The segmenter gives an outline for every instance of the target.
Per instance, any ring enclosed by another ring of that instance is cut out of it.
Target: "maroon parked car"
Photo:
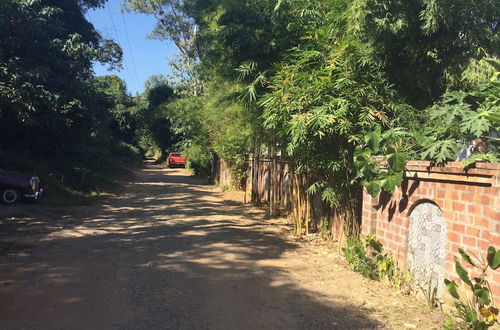
[[[39,186],[41,182],[37,176],[14,172],[6,171],[0,169],[0,201],[7,204],[12,204],[25,199],[35,200],[39,199],[43,191]]]

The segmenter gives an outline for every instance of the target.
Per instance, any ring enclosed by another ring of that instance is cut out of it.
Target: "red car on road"
[[[173,152],[175,153],[170,153],[166,161],[167,166],[170,168],[175,167],[173,166],[185,167],[186,160],[185,157],[183,157],[181,153],[177,152]]]

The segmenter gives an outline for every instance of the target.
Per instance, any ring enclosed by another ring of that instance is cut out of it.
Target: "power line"
[[[135,75],[136,75],[137,81],[140,81],[139,76],[137,73],[137,71],[134,58],[132,49],[130,41],[127,27],[123,12],[124,11],[120,11],[121,13],[122,20],[124,27],[126,38],[130,53],[133,67]]]
[[[113,32],[115,36],[117,42],[120,43],[120,39],[118,36],[118,30],[117,30],[110,7],[108,3],[106,3],[106,7],[113,27]],[[133,79],[129,71],[125,62],[126,62],[124,59],[123,65],[124,63],[124,68],[130,81],[133,82],[134,86],[135,86],[136,90],[140,90],[137,87],[137,81]]]

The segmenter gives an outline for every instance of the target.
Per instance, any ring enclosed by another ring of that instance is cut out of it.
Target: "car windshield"
[[[171,156],[174,157],[181,157],[181,153],[172,153]]]

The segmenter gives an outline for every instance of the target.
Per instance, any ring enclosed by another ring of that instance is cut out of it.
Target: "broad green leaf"
[[[460,299],[460,297],[457,290],[457,286],[455,282],[454,281],[450,281],[446,279],[445,280],[445,284],[448,291],[452,297],[456,299]]]
[[[381,130],[380,126],[377,126],[376,129],[375,129],[368,133],[364,136],[365,143],[366,143],[368,148],[375,154],[379,153],[379,148],[382,137],[381,136]]]
[[[387,138],[402,137],[410,137],[416,135],[412,133],[411,133],[405,129],[400,127],[396,127],[388,130],[383,133],[382,134],[382,140],[389,139]]]
[[[484,321],[478,321],[480,322],[476,322],[478,323],[474,325],[474,330],[487,330],[489,328],[489,324],[488,326]]]
[[[486,161],[492,163],[496,163],[500,161],[500,159],[496,154],[490,153],[477,153],[479,154],[475,154],[468,158],[462,161],[462,166],[465,170],[466,169],[470,167],[479,161]]]
[[[479,137],[483,135],[483,133],[489,131],[491,126],[489,120],[474,111],[467,110],[463,112],[463,118],[460,124],[461,131],[464,133],[472,133],[475,137]]]
[[[365,181],[363,182],[363,186],[367,189],[368,193],[373,197],[377,197],[379,195],[381,188],[382,185],[380,180],[373,180],[369,181]]]
[[[391,174],[394,175],[396,178],[396,186],[400,186],[402,182],[404,174],[404,171],[400,171],[402,172],[398,172]]]
[[[476,284],[473,291],[475,296],[485,305],[489,305],[491,301],[490,298],[490,293],[488,289],[480,285]]]
[[[472,283],[469,278],[468,274],[458,260],[459,259],[455,259],[455,265],[456,271],[460,279],[467,284],[472,288],[473,287]]]
[[[371,155],[369,150],[365,148],[362,148],[358,146],[358,147],[355,148],[354,155],[354,161],[358,167],[358,164],[363,165],[363,163],[369,162],[370,158]]]
[[[458,250],[464,260],[468,262],[470,265],[475,266],[475,265],[471,258],[463,249],[459,248]]]
[[[393,193],[394,193],[396,185],[396,180],[395,176],[391,175],[387,175],[382,181],[382,187],[388,192],[392,194]]]
[[[390,152],[387,156],[387,160],[389,164],[391,170],[395,172],[400,172],[404,170],[406,156],[405,153],[396,149],[391,154]]]
[[[400,185],[401,185],[403,174],[402,172],[399,172],[395,173],[387,174],[382,180],[382,185],[384,189],[390,193],[394,193],[396,187]]]
[[[365,176],[367,176],[368,172],[370,172],[370,160],[371,154],[369,150],[365,148],[364,149],[358,146],[355,150],[354,155],[354,163],[357,169],[358,173],[360,173]]]
[[[434,160],[440,163],[444,162],[451,159],[455,158],[457,151],[457,146],[456,141],[452,139],[446,140],[439,140],[426,147],[422,154],[421,153],[422,158]]]
[[[492,269],[496,270],[500,265],[500,250],[496,250],[495,247],[491,246],[490,245],[487,252],[487,256],[488,264]]]

